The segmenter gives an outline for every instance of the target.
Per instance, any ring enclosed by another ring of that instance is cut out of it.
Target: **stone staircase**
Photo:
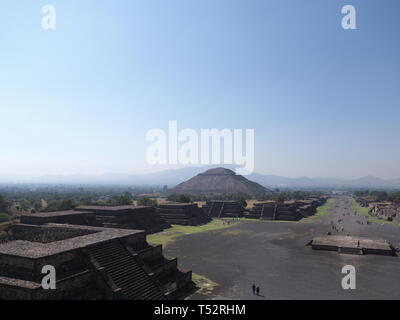
[[[220,218],[223,210],[224,204],[220,202],[213,202],[211,206],[210,215],[210,216],[215,217],[216,217]]]
[[[96,268],[101,268],[108,277],[120,290],[122,294],[122,298],[128,300],[163,300],[165,297],[161,290],[152,279],[143,269],[138,263],[135,258],[122,244],[117,241],[111,241],[87,248],[86,251],[90,259]]]
[[[277,220],[277,216],[278,206],[279,205],[275,204],[273,215],[272,220]]]
[[[211,200],[206,203],[202,208],[210,217],[219,218],[234,218],[243,216],[244,212],[244,209],[241,203],[237,201],[226,200],[224,201],[215,200]]]
[[[219,210],[218,217],[218,218],[222,218],[223,213],[224,211],[225,203],[222,203],[222,204]]]
[[[167,204],[160,204],[157,209],[159,216],[170,224],[187,225],[191,225],[193,226],[207,223],[212,219],[205,212],[202,208],[199,208],[197,204],[189,203],[169,203]]]

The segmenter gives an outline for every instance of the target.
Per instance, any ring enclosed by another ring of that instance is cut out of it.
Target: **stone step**
[[[117,242],[110,242],[94,247],[88,249],[89,254],[107,273],[111,279],[121,290],[126,299],[164,299],[164,296],[161,290],[146,273],[127,249]]]

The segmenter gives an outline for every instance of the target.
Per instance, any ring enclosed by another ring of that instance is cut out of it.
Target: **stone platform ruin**
[[[186,225],[195,226],[207,223],[211,221],[211,218],[206,214],[202,208],[199,208],[197,204],[189,203],[169,203],[167,204],[160,204],[157,209],[157,211],[161,219],[164,219],[168,224]]]
[[[217,200],[211,200],[206,203],[202,208],[208,216],[216,218],[236,218],[244,216],[244,209],[242,205],[239,201]]]
[[[275,201],[270,201],[258,202],[254,203],[252,210],[250,212],[246,213],[245,217],[251,219],[271,220],[294,221],[298,221],[302,219],[313,215],[317,212],[317,208],[325,203],[327,199],[326,197],[320,197],[311,199],[292,201],[286,201],[282,203],[279,203]]]
[[[127,229],[144,230],[149,234],[162,231],[170,226],[166,221],[159,216],[153,207],[145,206],[80,206],[73,210],[57,212],[47,212],[24,215],[21,218],[21,223],[25,224],[44,225],[42,224],[52,223],[80,225]]]
[[[392,256],[396,255],[396,251],[390,243],[383,239],[375,239],[362,237],[342,236],[326,235],[328,236],[323,236],[315,237],[309,244],[313,250],[319,250],[336,251],[340,253],[344,253],[362,255],[367,254],[388,255]]]
[[[168,260],[162,254],[162,246],[151,246],[146,241],[146,235],[144,231],[57,224],[35,225],[18,224],[12,227],[7,238],[0,240],[0,299],[31,300],[61,299],[86,300],[98,299],[143,300],[156,300],[176,298],[192,286],[191,271],[182,272],[177,269],[177,259]],[[44,276],[41,272],[44,265],[54,266],[56,270],[56,290],[44,290],[41,285],[41,281]]]

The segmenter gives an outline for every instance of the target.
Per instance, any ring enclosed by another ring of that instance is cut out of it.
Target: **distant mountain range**
[[[255,173],[247,177],[248,178],[265,186],[281,188],[357,188],[400,188],[400,179],[387,180],[372,176],[368,176],[356,179],[346,180],[347,179],[327,178],[310,178],[306,177],[294,178],[290,178],[272,175],[264,175]]]
[[[197,167],[186,167],[181,169],[167,170],[155,173],[141,174],[116,174],[110,173],[97,176],[81,175],[59,176],[44,176],[39,178],[22,180],[20,178],[18,182],[32,183],[65,184],[111,184],[126,185],[149,186],[164,186],[173,187],[209,169],[217,167],[218,166],[201,166]],[[400,179],[383,179],[376,177],[368,176],[357,179],[350,180],[331,178],[310,178],[306,177],[290,178],[281,176],[254,173],[245,177],[268,188],[400,188]],[[234,166],[225,165],[224,168],[234,170]],[[11,182],[11,180],[7,181],[3,179],[2,183]]]

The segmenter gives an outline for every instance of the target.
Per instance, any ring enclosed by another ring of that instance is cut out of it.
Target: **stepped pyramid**
[[[193,288],[192,275],[191,271],[182,271],[178,269],[177,259],[167,259],[163,254],[161,245],[153,246],[146,241],[146,232],[138,230],[109,228],[50,223],[42,225],[35,225],[15,224],[10,227],[7,237],[0,241],[0,300],[156,300],[175,299],[187,295]],[[45,290],[41,285],[42,277],[41,271],[43,265],[52,265],[56,270],[56,290]]]
[[[202,195],[221,194],[236,194],[241,193],[253,196],[268,193],[272,192],[271,191],[257,183],[249,180],[240,175],[236,175],[234,171],[224,168],[215,168],[209,170],[194,177],[170,190],[169,191],[170,194],[174,193],[191,194],[197,195],[204,194]]]

